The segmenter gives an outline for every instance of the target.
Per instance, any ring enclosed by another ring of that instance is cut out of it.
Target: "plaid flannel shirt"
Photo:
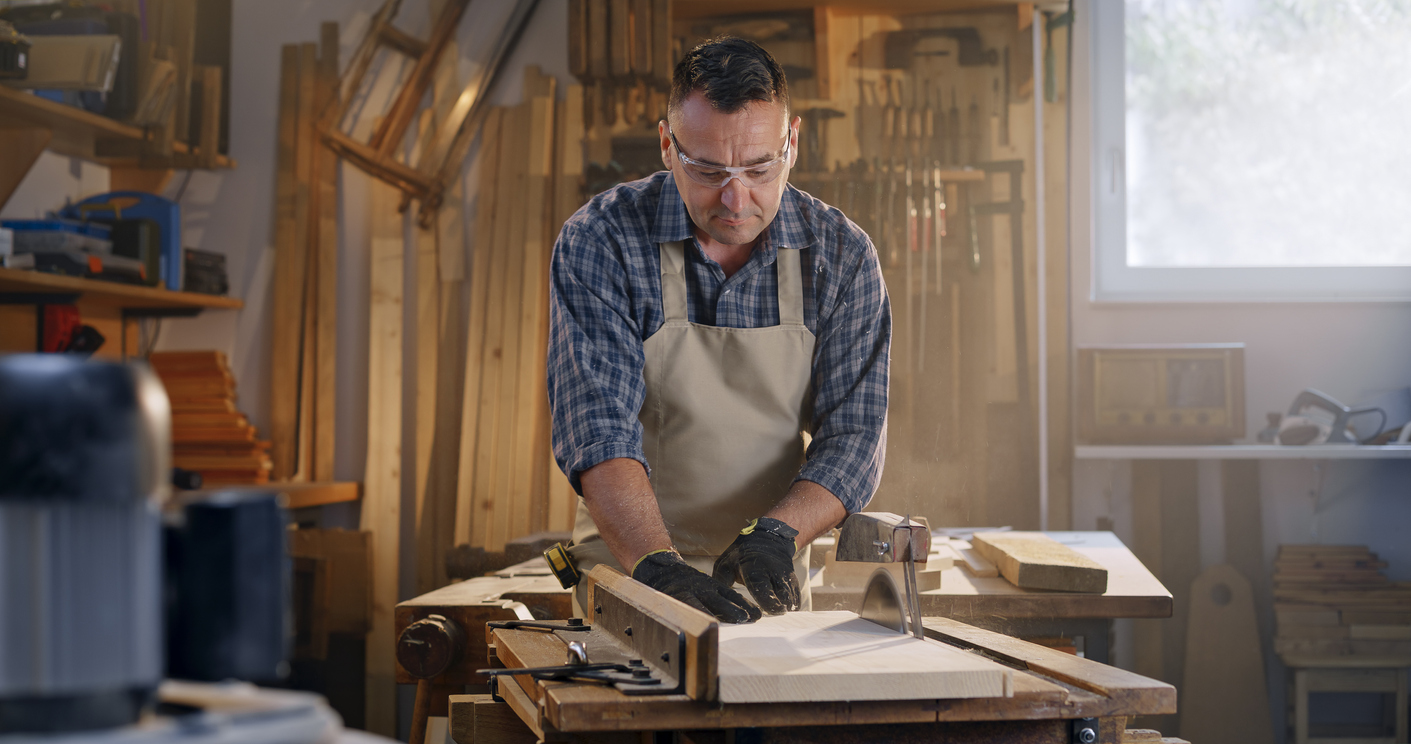
[[[874,493],[884,465],[891,313],[876,252],[867,235],[839,211],[787,185],[778,213],[743,267],[727,280],[720,266],[704,254],[692,236],[692,223],[669,172],[663,171],[599,194],[566,222],[554,248],[551,264],[551,324],[548,357],[548,386],[552,415],[552,440],[555,459],[580,494],[580,473],[611,458],[633,458],[651,470],[643,454],[639,412],[645,396],[643,343],[663,325],[658,244],[685,239],[688,320],[698,324],[745,329],[778,325],[777,278],[773,267],[779,246],[800,249],[805,323],[816,339],[811,377],[813,399],[812,439],[797,478],[812,481],[833,492],[850,513],[863,509]]]

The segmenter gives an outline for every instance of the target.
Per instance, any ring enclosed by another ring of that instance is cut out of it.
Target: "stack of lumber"
[[[224,353],[217,351],[154,352],[148,360],[164,385],[171,401],[172,417],[173,465],[178,468],[200,472],[206,485],[260,484],[268,482],[271,464],[268,452],[270,442],[258,440],[255,427],[236,408],[235,382]]]
[[[1393,583],[1382,571],[1388,565],[1365,546],[1281,545],[1275,566],[1274,593],[1277,627],[1275,648],[1289,666],[1352,665],[1363,663],[1380,666],[1399,658],[1411,666],[1411,582]]]
[[[1107,590],[1108,571],[1098,563],[1040,532],[1015,532],[974,533],[971,542],[974,550],[997,567],[1000,574],[1011,583],[1020,588],[1078,592],[1103,593]]]
[[[473,262],[469,276],[470,305],[456,509],[456,542],[499,552],[511,538],[548,530],[571,530],[576,498],[550,456],[548,404],[545,377],[548,336],[549,257],[561,223],[580,205],[582,87],[571,86],[564,105],[555,101],[555,81],[531,66],[525,72],[524,104],[491,110],[482,134]]]

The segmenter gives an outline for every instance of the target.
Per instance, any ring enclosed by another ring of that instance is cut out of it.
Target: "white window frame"
[[[1070,179],[1076,192],[1086,186],[1087,195],[1074,193],[1075,219],[1086,221],[1092,240],[1090,299],[1096,303],[1231,302],[1411,302],[1411,267],[1351,267],[1177,268],[1128,266],[1126,261],[1125,94],[1124,2],[1120,0],[1074,0],[1075,12],[1073,75],[1071,164],[1088,163],[1088,177]]]

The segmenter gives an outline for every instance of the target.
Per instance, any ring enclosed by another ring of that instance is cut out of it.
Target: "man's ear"
[[[658,126],[662,163],[666,170],[672,170],[672,159],[670,155],[671,140],[668,131],[669,123],[665,120],[660,120]]]
[[[799,153],[798,139],[801,123],[801,117],[795,116],[792,121],[789,128],[790,146],[790,157],[788,165],[791,169],[796,164]]]

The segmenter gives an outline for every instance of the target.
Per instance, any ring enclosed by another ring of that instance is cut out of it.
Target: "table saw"
[[[450,696],[450,729],[457,742],[532,741],[652,741],[649,732],[673,732],[674,740],[708,742],[952,741],[961,742],[1120,742],[1129,716],[1175,713],[1176,693],[1172,686],[1082,658],[940,617],[923,618],[924,641],[841,612],[788,613],[751,626],[721,626],[711,617],[636,583],[605,566],[588,574],[594,616],[587,623],[491,622],[487,632],[487,659],[495,679],[493,695]]]

